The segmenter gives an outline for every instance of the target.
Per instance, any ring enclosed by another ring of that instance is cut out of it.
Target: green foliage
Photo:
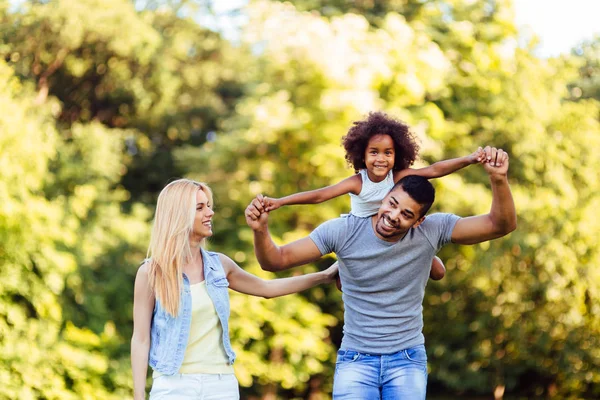
[[[71,195],[49,198],[44,195],[44,186],[53,176],[47,170],[63,145],[54,124],[54,118],[59,108],[55,101],[43,107],[35,104],[35,97],[30,88],[19,83],[6,63],[0,61],[0,101],[3,112],[0,118],[0,141],[2,173],[0,184],[3,207],[0,211],[0,274],[3,280],[0,301],[0,341],[3,355],[0,370],[3,384],[0,390],[0,397],[25,399],[42,398],[120,398],[124,393],[122,384],[106,387],[109,362],[105,355],[106,347],[114,341],[115,329],[107,321],[103,331],[95,333],[68,323],[61,303],[68,277],[76,273],[80,264],[72,251],[78,240],[74,225],[82,222],[85,216],[75,214],[86,210],[88,202],[85,188],[79,186]]]
[[[38,101],[44,101],[49,92],[63,104],[58,120],[64,125],[97,121],[108,127],[131,129],[127,138],[128,152],[131,156],[122,182],[136,200],[153,203],[156,194],[168,179],[181,173],[174,168],[170,151],[183,142],[199,145],[204,142],[207,133],[217,128],[218,118],[228,113],[235,99],[241,95],[238,80],[244,77],[228,65],[243,61],[245,56],[241,50],[235,51],[215,33],[202,28],[190,18],[182,18],[168,8],[137,12],[129,0],[112,0],[108,2],[60,0],[48,3],[24,3],[18,13],[4,14],[0,37],[5,44],[1,48],[20,77],[37,82]]]
[[[339,142],[351,124],[369,111],[381,109],[407,121],[421,140],[421,165],[472,152],[479,145],[492,144],[506,149],[511,157],[510,179],[518,211],[519,229],[506,238],[476,246],[449,246],[440,253],[449,271],[444,281],[430,283],[424,303],[425,332],[430,360],[430,393],[490,395],[497,387],[516,397],[593,398],[600,396],[600,249],[595,212],[600,206],[597,150],[600,146],[597,38],[581,45],[568,57],[543,61],[518,47],[510,0],[413,0],[370,2],[325,1],[252,2],[244,11],[250,18],[235,47],[187,16],[194,11],[206,13],[211,2],[60,1],[19,3],[17,10],[0,0],[0,281],[0,398],[129,398],[131,391],[129,352],[134,274],[147,246],[151,204],[169,178],[185,175],[210,183],[216,195],[215,231],[209,247],[228,255],[253,274],[272,279],[274,275],[260,271],[253,254],[251,231],[245,225],[243,210],[256,193],[279,196],[332,184],[352,174]],[[327,398],[331,391],[336,347],[340,339],[344,308],[334,287],[319,287],[302,294],[267,300],[232,293],[231,333],[238,356],[236,371],[244,396],[280,398]],[[487,212],[491,198],[485,172],[475,166],[435,181],[438,197],[435,210],[467,215]],[[349,199],[341,198],[318,205],[285,207],[273,212],[270,223],[276,241],[284,243],[303,237],[321,222],[349,211]],[[327,259],[291,273],[312,272],[333,262]]]
[[[572,99],[582,99],[593,98],[600,101],[600,36],[596,36],[593,40],[585,41],[573,49],[573,53],[581,63],[579,70],[579,76],[577,80],[569,86]]]

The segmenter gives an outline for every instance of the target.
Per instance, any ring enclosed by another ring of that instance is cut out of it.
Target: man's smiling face
[[[405,236],[405,235],[411,227],[417,227],[423,221],[425,217],[421,216],[422,206],[406,193],[402,187],[398,187],[393,190],[385,197],[377,215],[374,216],[375,230],[377,236],[386,241],[397,241]]]

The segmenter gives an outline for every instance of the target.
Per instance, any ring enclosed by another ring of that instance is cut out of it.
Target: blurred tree
[[[579,78],[569,86],[570,90],[571,98],[575,100],[593,98],[600,101],[600,36],[596,36],[593,40],[585,41],[573,49],[572,53],[582,64],[579,69]]]
[[[85,99],[97,95],[95,82],[79,80],[94,61],[94,42],[118,33],[117,25],[110,27],[101,25],[116,14],[103,15],[96,6],[86,9],[83,2],[73,9],[65,1],[48,4],[24,4],[28,9],[15,13],[0,7],[2,44],[0,50],[11,67],[2,64],[7,90],[6,125],[13,131],[3,130],[3,138],[9,147],[1,154],[18,182],[7,194],[7,204],[18,201],[26,211],[36,211],[30,215],[18,210],[11,220],[19,236],[9,229],[1,229],[13,242],[25,242],[4,252],[19,261],[13,264],[24,272],[17,275],[12,268],[1,268],[20,290],[18,295],[7,293],[27,310],[28,323],[10,331],[23,342],[3,341],[10,349],[2,373],[11,384],[0,389],[9,398],[122,398],[130,392],[131,382],[128,365],[128,341],[131,331],[131,298],[134,266],[145,256],[140,242],[145,242],[149,212],[139,205],[133,205],[127,216],[120,210],[130,195],[120,184],[128,159],[124,154],[126,139],[137,134],[134,130],[110,129],[110,120],[102,120],[109,108],[120,108],[119,101],[92,117],[90,112],[99,110]],[[128,50],[117,39],[107,45],[118,55]],[[30,357],[25,349],[29,344],[39,342],[44,345]],[[36,175],[19,173],[33,161],[37,162]],[[53,93],[68,94],[77,89],[80,93],[58,100]],[[84,38],[92,38],[87,49],[80,48]],[[47,379],[31,379],[36,370]],[[41,312],[34,310],[38,303],[49,310]],[[88,23],[89,31],[82,32],[82,21]],[[26,127],[30,133],[24,136],[19,127]],[[12,77],[12,66],[22,84]],[[22,329],[31,329],[31,334],[23,335]],[[31,31],[38,35],[32,43]],[[17,196],[30,196],[22,201]]]
[[[596,172],[599,160],[590,151],[599,140],[600,126],[594,117],[598,112],[598,102],[565,103],[566,84],[574,75],[561,60],[535,61],[527,52],[518,52],[514,60],[516,73],[502,85],[504,94],[498,116],[488,126],[510,144],[511,174],[519,216],[519,228],[508,239],[479,246],[479,251],[462,247],[456,249],[454,257],[448,250],[449,280],[436,287],[426,301],[426,332],[430,345],[432,378],[459,391],[471,389],[478,392],[490,384],[532,397],[546,396],[595,398],[598,392],[598,377],[595,373],[600,360],[596,351],[599,323],[594,304],[598,303],[597,268],[593,267],[598,256],[597,246],[593,244],[600,231],[590,226],[586,210],[598,202]],[[468,190],[471,210],[484,211],[481,207],[489,202],[473,188],[461,187],[453,189],[443,181],[437,197],[446,203],[455,204]],[[450,329],[446,320],[449,316],[453,323]]]
[[[90,387],[101,386],[98,397],[112,393],[121,399],[131,386],[128,360],[131,329],[131,305],[135,267],[144,257],[150,213],[135,200],[153,202],[157,192],[169,178],[180,174],[172,164],[170,150],[181,143],[200,145],[216,126],[219,115],[227,112],[240,92],[235,81],[241,76],[232,67],[244,62],[244,52],[225,45],[218,35],[201,27],[191,19],[178,16],[169,8],[138,12],[125,0],[64,2],[24,2],[8,7],[8,2],[0,2],[0,54],[21,81],[36,93],[35,104],[54,112],[47,119],[56,118],[55,143],[44,160],[49,172],[39,177],[38,196],[57,203],[58,214],[51,213],[69,236],[69,243],[51,243],[70,255],[67,271],[52,276],[62,284],[56,291],[58,334],[81,336],[77,332],[82,329],[90,344],[81,339],[80,347],[94,352],[98,371],[87,372],[85,364],[65,363],[66,372],[55,379],[64,380],[64,397],[70,391],[86,397]],[[47,391],[25,383],[22,390],[37,390],[51,398]],[[21,253],[26,260],[28,250],[24,246]],[[21,380],[14,380],[14,387],[19,388]],[[28,142],[19,140],[17,148]]]
[[[77,326],[70,321],[71,310],[63,307],[65,293],[77,286],[83,292],[97,283],[85,281],[79,273],[86,267],[85,257],[92,258],[93,254],[83,254],[81,235],[89,239],[94,253],[111,254],[110,246],[93,240],[85,231],[95,231],[95,238],[107,238],[123,247],[139,222],[121,216],[115,196],[106,192],[106,175],[119,176],[119,153],[112,153],[116,139],[106,130],[95,137],[93,142],[77,143],[83,131],[75,132],[73,143],[64,143],[54,125],[54,118],[60,111],[59,103],[53,100],[42,106],[38,105],[32,85],[19,83],[5,62],[0,60],[0,106],[3,111],[0,116],[0,164],[3,172],[0,178],[0,195],[2,202],[0,213],[0,271],[1,278],[0,303],[0,341],[3,355],[0,364],[0,398],[21,399],[46,398],[50,399],[121,398],[129,393],[130,381],[124,373],[127,364],[111,362],[106,354],[119,345],[114,320],[99,317],[93,330],[83,324]],[[59,183],[60,173],[55,174],[48,171],[58,157],[75,169],[74,162],[86,152],[86,162],[79,162],[76,173],[86,180],[79,182],[70,181],[72,190],[54,195],[46,193],[46,189]],[[104,222],[104,226],[87,220],[93,216]]]
[[[528,48],[518,49],[510,0],[409,0],[376,2],[320,1],[253,1],[247,9],[248,23],[236,46],[198,24],[198,18],[212,13],[213,1],[99,1],[0,2],[0,200],[0,343],[4,356],[0,362],[0,398],[128,398],[131,384],[128,360],[133,280],[136,265],[144,258],[151,204],[168,179],[184,174],[209,182],[216,194],[215,235],[209,246],[227,254],[250,271],[270,278],[254,262],[251,231],[244,225],[243,210],[254,194],[282,195],[328,185],[350,175],[339,141],[352,122],[372,110],[382,109],[410,123],[421,140],[421,165],[470,152],[479,145],[494,144],[511,153],[511,180],[519,214],[519,229],[507,238],[478,246],[448,247],[442,251],[449,277],[430,285],[424,306],[425,330],[430,359],[430,393],[489,395],[493,390],[526,397],[595,398],[600,396],[599,228],[593,213],[600,206],[597,149],[600,135],[597,83],[597,39],[580,45],[571,57],[537,60]],[[338,291],[325,287],[270,301],[232,294],[232,333],[239,358],[236,368],[244,397],[326,399],[331,390],[336,346],[340,341],[343,313]],[[476,166],[434,182],[439,193],[435,210],[468,215],[488,211],[490,198],[486,174]],[[350,209],[346,198],[319,205],[281,208],[271,215],[272,232],[281,243],[304,236],[318,224]],[[293,273],[315,270],[333,261],[328,259]]]
[[[461,30],[464,38],[470,33],[475,34],[471,39],[472,43],[481,41],[486,42],[492,39],[501,39],[505,37],[507,28],[514,32],[515,30],[512,19],[512,0],[430,0],[426,1],[420,0],[360,0],[356,1],[342,0],[277,0],[286,3],[291,3],[300,11],[316,11],[321,15],[327,18],[335,18],[349,13],[363,16],[373,27],[382,27],[389,13],[401,14],[409,23],[420,23],[429,30],[434,40],[447,43],[452,35],[452,28]],[[452,26],[462,22],[461,26]]]
[[[50,93],[64,103],[59,118],[64,127],[76,122],[98,121],[106,126],[132,130],[126,142],[129,159],[122,183],[133,195],[132,200],[141,200],[150,204],[154,202],[156,194],[169,179],[181,174],[172,163],[171,150],[183,142],[196,145],[204,143],[207,134],[216,129],[219,118],[231,111],[235,99],[241,95],[237,65],[244,62],[243,50],[235,50],[217,34],[201,27],[191,18],[182,17],[168,7],[137,12],[129,0],[87,0],[76,2],[60,0],[52,2],[24,2],[16,12],[5,13],[0,34],[4,42],[2,52],[21,78],[37,82],[38,102],[42,104]]]

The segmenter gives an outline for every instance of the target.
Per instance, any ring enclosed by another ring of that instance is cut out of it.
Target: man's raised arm
[[[509,163],[508,154],[500,149],[486,147],[485,151],[488,161],[483,165],[489,176],[491,185],[493,199],[490,212],[488,214],[460,219],[456,224],[452,233],[452,242],[460,244],[474,244],[502,237],[516,229],[517,224],[516,211],[511,191],[508,182],[507,175]]]
[[[258,195],[248,206],[245,211],[246,222],[254,232],[254,248],[257,259],[263,270],[272,271],[278,271],[305,264],[319,259],[322,255],[315,243],[308,237],[306,237],[280,247],[273,242],[268,229],[268,214],[265,210],[262,200],[262,195]]]

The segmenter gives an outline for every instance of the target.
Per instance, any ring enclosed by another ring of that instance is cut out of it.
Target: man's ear
[[[415,228],[417,227],[425,220],[426,216],[423,216],[415,222],[412,227]]]

